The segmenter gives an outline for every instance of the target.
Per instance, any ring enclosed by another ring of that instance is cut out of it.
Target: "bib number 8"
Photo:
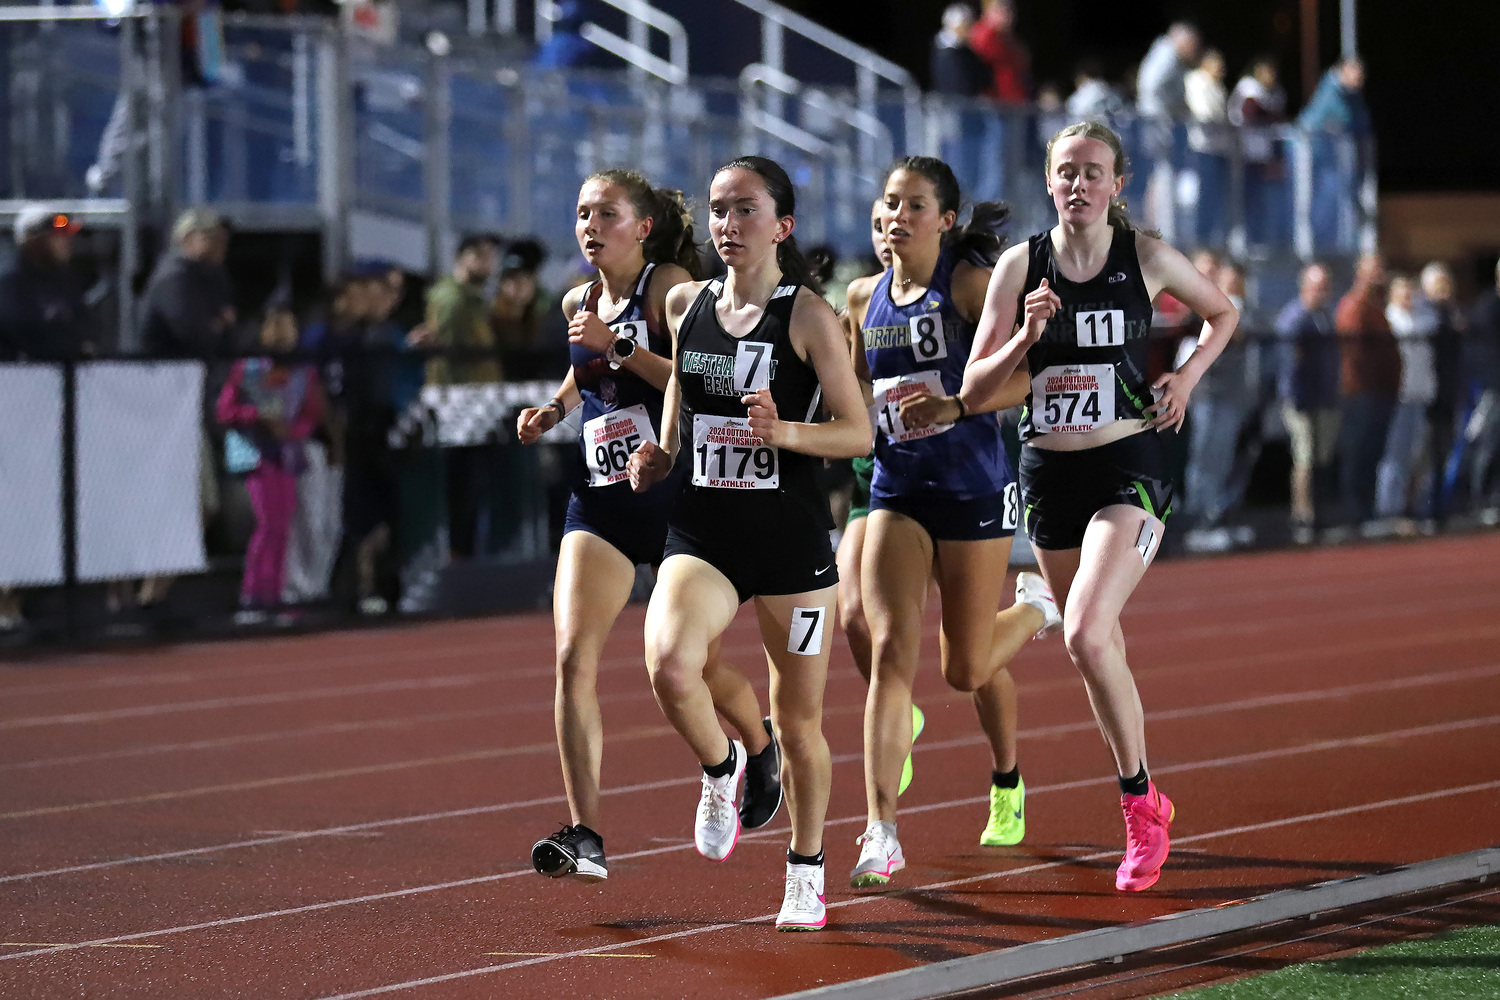
[[[910,343],[915,359],[919,362],[924,362],[947,358],[947,351],[943,325],[940,313],[929,313],[910,318]]]
[[[1017,483],[1011,482],[1006,485],[1003,498],[1003,508],[1002,527],[1008,531],[1015,530],[1019,524],[1019,499]]]

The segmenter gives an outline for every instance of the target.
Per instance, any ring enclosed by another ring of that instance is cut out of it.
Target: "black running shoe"
[[[556,833],[533,844],[532,859],[535,870],[541,874],[556,878],[572,876],[586,882],[597,882],[607,879],[607,864],[600,836],[585,825],[564,827]]]
[[[784,796],[780,776],[781,757],[779,747],[769,718],[764,718],[763,724],[770,739],[768,746],[758,754],[748,756],[742,797],[739,811],[742,828],[747,830],[760,828],[768,824],[778,811]]]

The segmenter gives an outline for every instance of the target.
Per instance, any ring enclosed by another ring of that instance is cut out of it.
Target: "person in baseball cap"
[[[24,206],[18,213],[13,224],[13,234],[17,246],[24,246],[29,240],[45,235],[65,235],[70,236],[82,228],[80,223],[65,213],[57,212],[45,204],[34,203]],[[70,256],[71,240],[64,245]]]
[[[92,353],[96,335],[93,319],[86,307],[80,283],[71,268],[73,236],[80,227],[77,221],[43,203],[24,205],[14,220],[13,233],[18,250],[13,268],[0,275],[0,359],[57,360]]]

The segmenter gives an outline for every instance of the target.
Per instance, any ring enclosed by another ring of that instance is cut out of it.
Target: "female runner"
[[[661,446],[644,441],[630,459],[631,482],[640,491],[670,474],[680,454],[691,470],[671,514],[665,559],[646,616],[646,656],[659,704],[704,766],[703,787],[694,825],[697,850],[714,861],[728,858],[741,830],[733,800],[746,749],[726,736],[716,719],[703,672],[712,643],[730,623],[740,604],[753,596],[771,675],[771,717],[785,760],[784,781],[792,827],[784,899],[776,924],[780,930],[813,930],[825,925],[822,830],[830,791],[831,762],[820,724],[838,578],[829,540],[830,511],[816,478],[815,459],[866,455],[872,438],[856,377],[833,309],[806,284],[808,269],[793,239],[794,190],[782,167],[767,158],[736,158],[716,172],[709,192],[712,241],[728,269],[724,279],[682,285],[666,298],[667,323],[675,335],[675,369],[668,385]],[[812,424],[822,393],[833,419]]]
[[[911,697],[930,579],[935,578],[942,596],[941,653],[943,676],[957,689],[970,692],[992,748],[991,812],[981,844],[1017,844],[1024,835],[1024,790],[1016,760],[1014,684],[1005,666],[1025,641],[1061,621],[1041,579],[1025,573],[1015,606],[997,613],[1016,520],[1015,491],[994,411],[1019,403],[1026,393],[1020,377],[964,407],[956,399],[1001,237],[994,231],[1007,215],[1005,207],[993,203],[976,206],[969,226],[955,230],[960,200],[959,184],[946,164],[928,156],[899,159],[888,172],[883,198],[883,231],[893,253],[892,266],[871,289],[850,287],[850,318],[858,323],[873,389],[878,441],[861,577],[873,648],[873,676],[864,719],[868,818],[861,855],[850,877],[855,888],[884,884],[905,862],[894,827],[900,778],[911,744]]]
[[[1127,835],[1127,851],[1115,877],[1118,890],[1142,890],[1156,883],[1167,854],[1174,807],[1149,779],[1141,702],[1127,662],[1119,615],[1159,548],[1172,497],[1160,431],[1180,427],[1191,391],[1234,332],[1239,315],[1225,295],[1174,248],[1132,227],[1118,198],[1126,179],[1126,160],[1119,139],[1109,128],[1092,122],[1068,125],[1048,142],[1046,174],[1059,225],[1005,252],[994,272],[960,398],[966,404],[990,398],[1026,358],[1031,390],[1022,419],[1021,495],[1025,525],[1046,578],[1064,609],[1065,645],[1085,681],[1092,707],[1116,763]],[[1195,352],[1179,369],[1148,384],[1145,374],[1152,299],[1166,290],[1206,321]]]
[[[602,729],[596,686],[600,650],[632,591],[636,565],[661,563],[668,513],[680,476],[641,496],[626,481],[628,456],[639,441],[657,441],[664,389],[671,374],[670,343],[661,323],[668,290],[691,279],[699,265],[690,222],[678,191],[656,190],[633,171],[607,170],[586,179],[579,194],[575,232],[582,254],[599,270],[599,279],[568,292],[561,307],[569,320],[571,366],[556,397],[544,407],[524,409],[518,419],[518,438],[530,445],[577,406],[582,405],[581,462],[568,508],[554,586],[557,677],[555,723],[572,823],[533,845],[532,860],[538,873],[597,881],[608,877],[602,838],[598,832]],[[751,829],[769,822],[780,803],[779,760],[752,686],[740,672],[718,661],[716,644],[704,675],[714,703],[738,731],[748,750],[744,824]]]

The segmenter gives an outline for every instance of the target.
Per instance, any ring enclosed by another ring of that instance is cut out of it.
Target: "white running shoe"
[[[776,921],[776,930],[781,931],[808,931],[821,929],[826,926],[826,898],[824,892],[824,867],[820,865],[802,865],[788,862],[786,870],[784,900]]]
[[[896,836],[896,827],[894,823],[874,821],[856,841],[863,845],[858,862],[851,873],[851,886],[855,888],[868,888],[886,884],[894,874],[905,866],[904,856]]]
[[[1022,571],[1017,575],[1016,604],[1028,604],[1040,611],[1044,616],[1044,623],[1041,629],[1035,634],[1035,638],[1040,639],[1054,634],[1062,629],[1063,619],[1049,586],[1040,574]]]
[[[735,757],[734,771],[720,779],[704,774],[702,780],[702,791],[695,818],[695,844],[700,854],[713,861],[722,861],[728,858],[736,845],[741,827],[735,799],[739,783],[745,769],[747,757],[745,749],[738,741],[731,741]]]

